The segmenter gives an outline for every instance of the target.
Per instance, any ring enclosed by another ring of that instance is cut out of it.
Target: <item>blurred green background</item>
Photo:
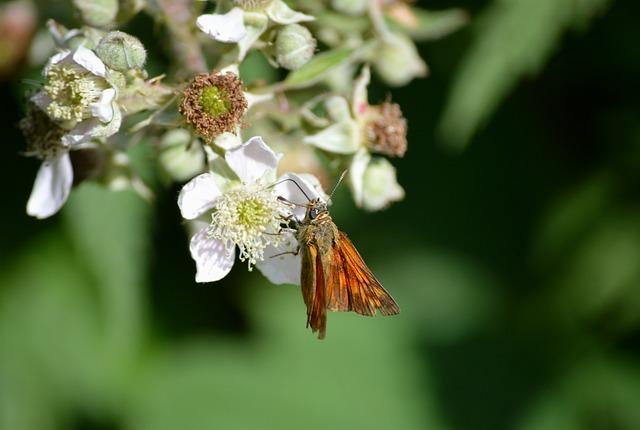
[[[31,219],[23,211],[39,163],[19,155],[25,145],[15,126],[22,114],[23,79],[38,73],[21,66],[3,74],[0,84],[2,107],[0,261],[0,429],[37,429],[441,429],[488,430],[640,429],[640,12],[637,0],[434,0],[417,4],[434,10],[461,6],[471,15],[468,27],[450,37],[419,46],[432,75],[391,93],[406,114],[410,126],[408,155],[395,163],[408,197],[385,212],[367,214],[355,209],[344,186],[331,210],[338,225],[347,231],[375,273],[400,304],[403,313],[393,318],[365,318],[350,314],[330,314],[327,339],[319,343],[304,326],[305,310],[298,287],[271,285],[239,264],[222,283],[206,285],[193,284],[194,268],[175,201],[179,187],[161,190],[151,206],[129,192],[111,193],[90,182],[77,187],[62,213],[44,222]],[[162,65],[162,43],[148,19],[139,18],[130,26]],[[41,2],[41,24],[50,15],[72,26],[72,16],[55,16],[63,1]],[[376,81],[370,97],[379,102],[390,90]]]

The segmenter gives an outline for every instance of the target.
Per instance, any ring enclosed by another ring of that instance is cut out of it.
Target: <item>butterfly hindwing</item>
[[[307,269],[302,271],[301,282],[302,292],[304,301],[307,308],[307,327],[310,326],[313,332],[317,332],[320,339],[325,338],[326,325],[325,277],[321,257],[316,246],[312,244],[301,248],[302,267]]]

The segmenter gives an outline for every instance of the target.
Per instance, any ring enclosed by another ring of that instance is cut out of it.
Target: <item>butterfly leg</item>
[[[298,246],[295,251],[288,251],[280,253],[270,256],[270,258],[274,258],[280,256],[290,254],[296,256],[299,254],[300,250],[300,246]]]

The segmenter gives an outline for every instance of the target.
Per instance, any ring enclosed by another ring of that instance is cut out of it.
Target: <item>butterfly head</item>
[[[327,204],[318,198],[311,200],[307,208],[306,215],[306,219],[310,220],[314,220],[320,217],[325,214],[328,214]]]

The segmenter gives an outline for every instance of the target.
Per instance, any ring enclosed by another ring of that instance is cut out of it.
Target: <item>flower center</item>
[[[224,89],[216,86],[211,86],[203,88],[200,98],[200,103],[204,112],[213,117],[228,113],[231,107],[231,102],[227,93]]]
[[[279,233],[282,216],[287,211],[287,207],[269,190],[245,186],[241,186],[225,193],[220,199],[213,214],[208,232],[209,236],[223,242],[229,255],[236,245],[240,249],[240,261],[248,261],[249,269],[259,261],[264,260],[264,250],[269,245],[277,246],[283,239]]]
[[[197,74],[183,91],[183,98],[179,108],[179,112],[201,137],[211,140],[225,132],[235,133],[248,106],[242,87],[242,81],[234,73],[226,72],[227,73]]]
[[[47,113],[56,121],[80,121],[91,116],[90,106],[100,98],[103,90],[107,88],[106,83],[102,78],[95,76],[80,68],[69,65],[53,65],[46,73],[47,82],[44,89],[52,101],[47,108]]]

